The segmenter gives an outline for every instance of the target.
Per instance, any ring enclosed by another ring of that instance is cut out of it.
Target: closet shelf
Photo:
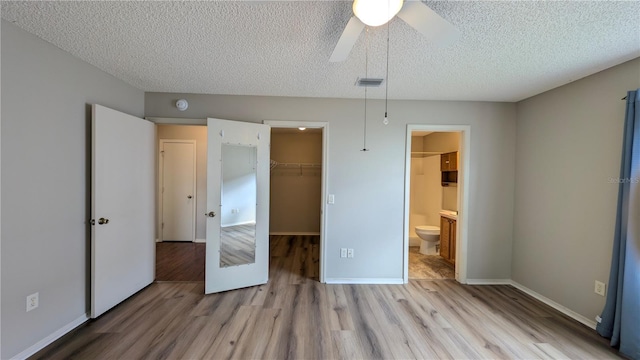
[[[411,156],[414,157],[421,157],[438,156],[444,153],[442,152],[411,152]]]
[[[274,160],[271,160],[270,167],[271,171],[277,167],[290,168],[297,168],[301,170],[303,169],[301,168],[321,168],[321,164],[315,163],[281,163]]]

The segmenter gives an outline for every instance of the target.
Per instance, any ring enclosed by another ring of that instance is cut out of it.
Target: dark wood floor
[[[278,237],[272,239],[269,284],[204,296],[203,282],[174,282],[154,283],[107,313],[54,343],[33,357],[38,359],[481,359],[513,358],[524,359],[599,359],[620,357],[594,331],[552,309],[511,286],[466,286],[451,280],[411,280],[407,285],[328,285],[317,282],[318,245],[310,238]]]
[[[156,245],[156,281],[204,281],[205,269],[205,243],[181,242],[158,242]]]

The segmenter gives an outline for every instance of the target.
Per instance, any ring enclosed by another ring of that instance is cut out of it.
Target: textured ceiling
[[[363,98],[364,90],[353,85],[356,78],[365,76],[365,53],[368,53],[368,77],[385,77],[387,27],[371,28],[367,36],[363,32],[346,62],[329,64],[328,60],[344,27],[351,15],[351,2],[333,1],[252,2],[242,1],[170,1],[114,2],[96,1],[44,2],[38,1],[8,2],[2,1],[3,18],[143,91],[225,94],[351,98]],[[640,1],[427,1],[427,5],[458,28],[463,35],[457,42],[446,48],[437,48],[397,17],[389,23],[390,41],[388,95],[390,99],[473,100],[486,101],[517,101],[640,56]],[[384,87],[368,89],[369,98],[385,98]]]

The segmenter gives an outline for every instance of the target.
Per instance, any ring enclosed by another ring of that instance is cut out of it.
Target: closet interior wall
[[[271,235],[286,235],[293,234],[314,235],[320,233],[320,227],[322,156],[322,129],[309,129],[302,131],[295,129],[286,129],[272,128],[271,151],[272,166],[271,170],[270,231]]]

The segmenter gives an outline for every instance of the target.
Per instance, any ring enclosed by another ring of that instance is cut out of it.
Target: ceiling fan
[[[459,30],[426,5],[420,1],[386,0],[354,0],[353,9],[354,14],[347,24],[329,60],[331,62],[342,62],[346,59],[365,26],[379,26],[388,22],[396,15],[432,42],[441,45],[446,45],[456,40],[460,35]]]

